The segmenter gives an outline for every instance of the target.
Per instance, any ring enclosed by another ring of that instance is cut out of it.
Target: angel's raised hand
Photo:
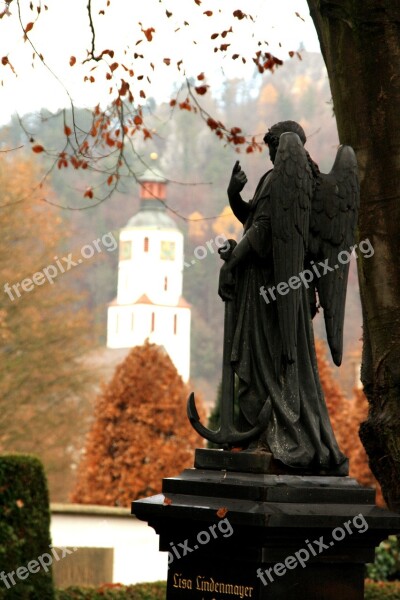
[[[228,187],[228,196],[233,196],[240,193],[246,184],[247,182],[247,177],[245,173],[241,168],[239,160],[238,162],[237,160],[233,168],[231,178]]]

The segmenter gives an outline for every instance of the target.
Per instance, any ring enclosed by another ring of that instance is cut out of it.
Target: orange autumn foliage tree
[[[58,271],[57,276],[49,281],[43,274],[49,265],[53,265],[53,277],[57,258],[65,264],[62,257],[67,255],[70,248],[68,238],[69,232],[59,211],[41,202],[42,193],[56,199],[54,191],[46,185],[41,185],[35,166],[32,162],[7,155],[0,162],[0,289],[0,452],[32,453],[38,456],[45,466],[52,501],[66,501],[72,486],[73,473],[72,466],[86,432],[87,412],[87,392],[93,380],[92,374],[82,359],[90,347],[91,314],[82,305],[82,297],[71,285],[72,273]]]
[[[78,472],[77,482],[72,498],[72,502],[114,506],[128,506],[132,500],[161,492],[161,478],[178,474],[182,469],[193,466],[194,448],[204,445],[190,425],[186,413],[186,403],[189,392],[168,355],[159,347],[147,342],[142,346],[134,347],[125,359],[117,368],[111,381],[105,386],[97,401],[94,421],[88,436],[84,453]]]
[[[354,477],[363,485],[376,488],[376,503],[381,506],[385,505],[380,485],[375,478],[370,470],[368,458],[366,452],[359,436],[359,428],[361,423],[366,421],[368,413],[368,402],[364,392],[360,389],[354,389],[354,397],[351,402],[350,421],[349,423],[352,437],[353,438],[349,454],[351,469],[350,473]]]
[[[316,346],[319,374],[333,429],[340,448],[349,459],[350,475],[363,485],[376,488],[377,494],[376,499],[377,505],[383,505],[383,500],[380,487],[370,470],[366,453],[359,437],[359,429],[361,422],[367,418],[368,408],[368,403],[362,390],[355,389],[355,396],[351,401],[345,398],[338,384],[333,377],[332,370],[326,358],[326,352],[323,342],[316,340]]]
[[[339,445],[343,452],[347,455],[349,443],[348,431],[346,427],[348,420],[348,403],[343,394],[337,382],[334,380],[331,367],[326,357],[326,352],[324,344],[320,340],[316,340],[316,349],[319,375],[332,425]]]

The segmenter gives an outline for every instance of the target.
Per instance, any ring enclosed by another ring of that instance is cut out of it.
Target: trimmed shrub
[[[166,594],[166,582],[157,582],[128,586],[124,586],[117,584],[106,585],[96,589],[92,588],[86,588],[72,587],[57,591],[56,596],[56,600],[165,600]],[[399,600],[400,596],[400,582],[377,582],[366,579],[364,600]]]
[[[400,582],[379,582],[368,580],[366,580],[365,585],[365,591],[364,600],[399,600],[400,596]]]
[[[166,582],[156,582],[154,583],[147,583],[135,585],[125,586],[118,584],[110,584],[104,585],[99,588],[90,588],[70,587],[63,590],[57,590],[56,596],[56,600],[165,600],[166,594]]]
[[[375,581],[389,581],[398,580],[400,577],[400,546],[398,536],[393,535],[381,542],[375,550],[375,559],[374,563],[367,564],[367,577]]]
[[[29,571],[20,571],[21,579],[16,574],[17,568],[26,567],[30,561],[36,560],[45,553],[51,553],[49,546],[51,542],[49,533],[50,519],[49,502],[47,484],[42,464],[37,458],[29,455],[0,455],[0,573],[4,572],[6,576],[13,571],[14,586],[8,576],[7,580],[9,589],[4,581],[0,581],[0,598],[7,600],[55,600],[51,566],[47,572],[42,567],[36,574]]]

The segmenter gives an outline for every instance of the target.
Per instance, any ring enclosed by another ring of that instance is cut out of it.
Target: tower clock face
[[[171,241],[161,241],[161,247],[160,258],[163,260],[175,260],[175,242]]]

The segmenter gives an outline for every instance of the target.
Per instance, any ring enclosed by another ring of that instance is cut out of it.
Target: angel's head
[[[269,153],[272,163],[274,163],[277,150],[279,145],[279,141],[280,135],[287,132],[291,132],[296,133],[299,137],[304,146],[306,142],[306,136],[304,131],[302,127],[295,121],[288,120],[286,121],[279,122],[271,127],[266,134],[262,140],[268,145],[269,149]]]

